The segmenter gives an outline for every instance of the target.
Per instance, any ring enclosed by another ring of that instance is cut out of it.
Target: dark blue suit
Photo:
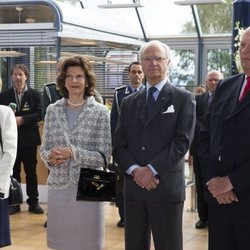
[[[124,187],[125,207],[125,241],[127,250],[146,250],[150,249],[150,231],[153,230],[155,249],[161,249],[182,250],[182,211],[185,198],[184,159],[185,155],[188,150],[192,140],[195,126],[195,99],[193,95],[187,92],[166,83],[162,89],[150,113],[147,113],[146,102],[146,87],[144,90],[125,98],[122,103],[121,112],[114,138],[114,154],[120,169],[125,175]],[[135,164],[141,166],[152,165],[158,174],[160,182],[156,189],[149,191],[138,186],[133,179],[133,176],[126,174],[129,168]]]
[[[228,176],[233,186],[233,190],[240,201],[229,204],[218,204],[206,188],[206,198],[208,202],[209,228],[209,250],[244,250],[249,247],[250,242],[249,238],[250,224],[250,155],[249,151],[250,147],[250,93],[244,98],[242,102],[238,102],[239,96],[245,75],[240,74],[221,81],[218,85],[212,102],[211,111],[208,115],[205,128],[201,134],[199,152],[204,180],[205,183],[213,177],[222,176]]]
[[[133,93],[133,92],[132,88],[128,85],[124,85],[115,89],[115,92],[112,105],[110,118],[111,122],[111,131],[112,137],[113,139],[114,132],[116,128],[116,126],[120,112],[121,105],[123,98]]]

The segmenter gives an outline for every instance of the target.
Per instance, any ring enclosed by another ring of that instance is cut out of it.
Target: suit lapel
[[[236,115],[248,106],[250,105],[250,94],[248,93],[244,98],[242,101],[237,103],[236,106],[235,110],[226,118],[229,119],[234,116]]]
[[[227,118],[228,119],[229,119],[234,116],[240,112],[245,108],[250,105],[250,96],[248,93],[246,97],[242,100],[244,101],[238,102],[238,101],[241,88],[244,81],[244,75],[241,75],[243,76],[236,80],[234,86],[235,86],[234,93],[239,93],[236,95],[234,94],[234,97],[232,99],[232,105],[234,105],[234,107],[232,111]]]
[[[172,99],[172,94],[171,87],[169,83],[166,83],[159,94],[158,98],[157,98],[156,102],[153,107],[151,112],[147,115],[147,121],[145,125],[147,126],[152,120],[156,116],[160,113],[164,111],[164,108],[165,110]]]
[[[138,96],[137,95],[138,101],[137,103],[138,107],[137,105],[137,110],[139,110],[139,117],[144,127],[145,126],[147,121],[147,117],[146,100],[146,88],[145,88],[137,94]]]

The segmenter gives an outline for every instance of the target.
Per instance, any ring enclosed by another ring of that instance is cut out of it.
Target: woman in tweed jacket
[[[102,152],[108,161],[109,159],[111,152],[111,141],[109,115],[107,108],[103,105],[95,101],[93,94],[96,80],[90,63],[86,57],[80,56],[76,56],[67,59],[63,62],[62,69],[57,81],[60,90],[64,98],[49,106],[46,113],[45,120],[42,144],[40,150],[41,157],[50,171],[48,179],[48,222],[47,239],[48,247],[55,249],[66,250],[71,249],[78,250],[98,250],[103,249],[104,229],[104,212],[103,203],[97,202],[76,201],[76,196],[80,167],[91,168],[100,168],[104,166],[104,160],[99,152]]]

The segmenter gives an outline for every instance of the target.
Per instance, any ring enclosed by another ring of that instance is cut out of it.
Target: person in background
[[[12,174],[13,166],[16,158],[17,144],[17,127],[15,117],[13,112],[10,107],[0,105],[0,248],[11,244],[10,230],[9,211],[9,205],[8,198],[10,186],[10,177]]]
[[[50,82],[52,83],[45,84],[43,90],[42,110],[42,115],[43,119],[44,119],[48,105],[52,104],[53,103],[62,98],[58,87],[56,83],[57,82]],[[61,66],[63,62],[66,58],[65,57],[61,57],[60,59],[59,57],[56,67],[56,76],[58,77],[60,73]]]
[[[119,114],[120,114],[120,108],[123,98],[137,91],[143,90],[145,86],[142,83],[144,78],[144,74],[142,70],[142,68],[139,62],[133,62],[129,65],[128,70],[128,78],[130,82],[130,84],[128,85],[124,85],[115,89],[115,92],[112,104],[111,112],[110,116],[111,126],[111,133],[113,139],[113,137],[116,126]],[[117,186],[119,187],[117,191],[117,199],[116,204],[118,208],[120,219],[117,224],[118,227],[124,227],[124,207],[123,186],[123,176],[119,174],[119,182]]]
[[[100,153],[104,154],[108,163],[111,153],[111,141],[110,122],[108,109],[103,105],[97,102],[93,96],[93,91],[96,84],[96,79],[91,65],[88,59],[83,56],[76,56],[65,59],[61,67],[61,73],[57,79],[57,83],[63,98],[48,106],[45,117],[43,137],[40,152],[41,158],[49,169],[48,184],[48,204],[47,243],[49,248],[64,250],[72,249],[77,250],[99,250],[103,249],[104,232],[104,203],[98,202],[76,201],[76,197],[80,168],[100,168],[104,166],[104,160]]]
[[[171,55],[169,47],[159,41],[150,41],[142,46],[140,52],[141,65],[147,81],[145,89],[123,99],[121,110],[114,137],[114,155],[120,169],[125,176],[124,181],[125,213],[125,250],[143,250],[150,249],[150,239],[152,231],[155,249],[176,250],[183,250],[182,224],[183,206],[185,198],[184,157],[188,150],[192,140],[195,124],[195,99],[193,94],[170,84],[168,78],[170,59]]]
[[[0,93],[0,104],[8,106],[15,102],[16,106],[16,110],[14,110],[18,129],[18,144],[17,155],[13,170],[13,177],[19,182],[21,182],[21,163],[23,162],[24,169],[26,177],[26,192],[28,197],[27,202],[29,206],[29,211],[33,213],[40,214],[44,212],[38,202],[38,188],[36,168],[37,162],[37,146],[40,145],[40,136],[38,126],[38,122],[42,120],[41,109],[41,95],[37,90],[33,89],[26,84],[29,77],[29,71],[26,65],[22,64],[17,64],[12,68],[11,72],[13,87]],[[20,206],[10,206],[10,214],[14,214],[21,211]]]
[[[207,89],[205,85],[201,84],[200,84],[196,86],[194,90],[194,94],[197,95],[203,94],[208,91],[207,90]]]
[[[204,124],[206,115],[208,111],[209,105],[210,105],[218,83],[222,78],[223,80],[223,75],[220,71],[216,70],[212,70],[207,73],[206,80],[206,86],[208,91],[205,93],[200,95],[196,95],[196,122],[195,133],[193,141],[191,145],[189,153],[192,158],[192,162],[195,179],[195,184],[197,196],[197,208],[199,220],[195,225],[195,229],[202,229],[208,226],[208,206],[204,196],[204,188],[203,179],[201,173],[201,167],[198,152],[198,146],[199,148],[198,140],[202,127]]]
[[[199,153],[203,179],[206,186],[205,191],[206,197],[208,204],[208,220],[209,250],[244,250],[249,248],[250,208],[250,156],[249,152],[250,142],[250,133],[249,135],[250,120],[250,26],[242,33],[239,51],[241,63],[244,73],[229,77],[219,82],[206,121],[204,129],[201,133],[199,141]]]
[[[193,142],[191,144],[189,151],[188,158],[189,174],[189,180],[187,181],[187,185],[192,185],[194,182],[193,165],[193,151],[195,150],[194,147],[194,139]],[[203,94],[207,92],[207,89],[205,85],[201,84],[197,85],[194,89],[194,93],[195,95],[199,95]]]

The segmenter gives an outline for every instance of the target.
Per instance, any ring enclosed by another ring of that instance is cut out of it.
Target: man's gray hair
[[[152,46],[162,48],[164,50],[166,58],[169,58],[167,59],[171,60],[171,52],[169,46],[157,40],[153,40],[149,42],[148,42],[141,46],[140,50],[139,55],[140,60],[142,60],[144,53],[144,52],[148,47]]]

